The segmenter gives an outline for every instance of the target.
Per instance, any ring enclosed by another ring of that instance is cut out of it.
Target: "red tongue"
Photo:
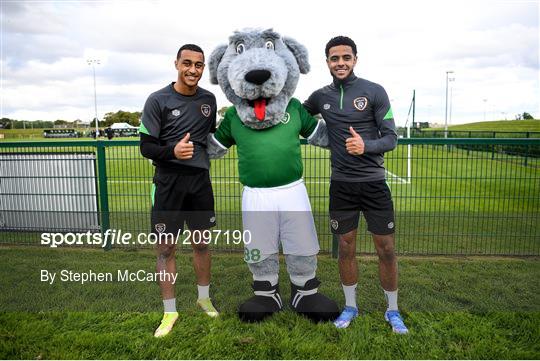
[[[254,112],[256,117],[259,121],[263,121],[265,117],[266,100],[264,99],[256,99],[258,100],[254,100]]]

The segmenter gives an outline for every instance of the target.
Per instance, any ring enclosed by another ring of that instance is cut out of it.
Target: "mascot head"
[[[295,90],[298,82],[300,73],[305,74],[309,72],[309,66],[307,49],[292,38],[282,37],[271,29],[264,30],[246,29],[241,31],[236,31],[229,39],[229,44],[218,46],[212,53],[209,61],[210,79],[213,84],[219,84],[229,101],[234,105],[241,120],[247,126],[254,129],[262,129],[271,127],[279,123],[284,116],[287,105]]]

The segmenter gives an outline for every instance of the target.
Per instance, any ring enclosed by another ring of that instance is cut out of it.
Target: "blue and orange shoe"
[[[358,315],[358,309],[354,307],[349,306],[345,306],[344,310],[342,312],[338,318],[334,321],[334,325],[339,329],[346,328],[349,326],[353,319],[357,317]]]
[[[393,333],[403,334],[407,334],[408,330],[404,323],[399,311],[395,310],[390,310],[385,312],[385,320],[391,325]]]

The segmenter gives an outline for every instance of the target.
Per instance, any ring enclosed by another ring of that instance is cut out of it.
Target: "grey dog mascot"
[[[292,97],[301,73],[306,74],[309,70],[307,49],[292,38],[283,37],[272,30],[247,29],[235,32],[230,36],[228,45],[218,46],[211,55],[209,62],[211,83],[219,85],[229,101],[234,105],[228,109],[215,134],[209,136],[208,149],[211,158],[218,158],[225,155],[229,147],[237,145],[239,179],[244,186],[242,197],[242,216],[243,228],[250,231],[250,242],[245,242],[244,258],[253,276],[253,296],[239,306],[239,316],[242,321],[257,322],[283,309],[283,302],[279,292],[279,245],[281,244],[291,283],[291,309],[316,322],[334,320],[340,313],[335,302],[317,291],[321,282],[316,278],[317,260],[319,244],[307,191],[302,178],[303,170],[299,136],[306,138],[310,144],[327,147],[328,140],[325,123],[310,116],[298,100]]]

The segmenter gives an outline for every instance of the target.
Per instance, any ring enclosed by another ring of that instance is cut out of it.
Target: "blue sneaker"
[[[399,311],[395,310],[385,311],[385,320],[392,326],[392,330],[394,333],[403,334],[407,334],[408,330],[404,323],[400,314]]]
[[[338,318],[334,321],[334,325],[338,328],[347,328],[350,324],[352,320],[358,316],[358,309],[354,307],[347,306],[346,305],[344,309]]]

